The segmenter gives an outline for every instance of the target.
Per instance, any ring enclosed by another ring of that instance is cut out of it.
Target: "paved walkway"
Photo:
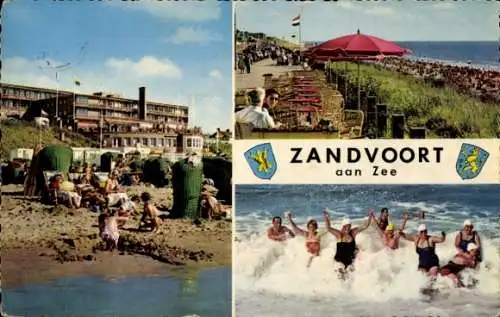
[[[235,86],[236,90],[253,88],[262,87],[264,83],[264,79],[263,74],[270,73],[277,77],[281,74],[284,73],[295,70],[300,70],[302,66],[276,66],[274,62],[270,59],[266,59],[261,61],[257,62],[252,65],[250,74],[241,74],[239,70],[235,70]]]

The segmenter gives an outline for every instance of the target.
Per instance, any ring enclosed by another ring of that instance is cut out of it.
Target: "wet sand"
[[[7,185],[3,187],[3,201],[0,216],[2,238],[0,242],[2,253],[2,287],[11,287],[25,283],[40,282],[66,276],[83,275],[99,275],[108,277],[173,273],[172,271],[197,269],[231,265],[231,222],[224,220],[204,222],[197,226],[188,220],[164,220],[160,232],[154,235],[148,232],[139,232],[135,230],[140,218],[139,214],[130,220],[121,231],[120,251],[110,252],[99,251],[101,241],[98,235],[97,218],[98,214],[83,208],[74,211],[64,207],[44,206],[35,199],[22,197],[22,186]],[[153,189],[142,187],[126,188],[129,195],[137,194],[146,191],[152,194],[153,202],[161,209],[170,208],[172,203],[172,194],[170,189]]]

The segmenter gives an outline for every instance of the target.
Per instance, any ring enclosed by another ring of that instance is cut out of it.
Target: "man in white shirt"
[[[251,105],[235,113],[236,122],[245,123],[250,123],[256,128],[262,129],[266,129],[275,128],[276,125],[272,117],[268,113],[267,109],[263,108],[264,99],[266,94],[264,89],[258,88],[253,90],[248,93]]]

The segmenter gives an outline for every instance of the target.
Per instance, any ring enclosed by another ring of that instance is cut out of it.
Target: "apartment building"
[[[1,104],[0,113],[2,117],[13,115],[22,115],[31,106],[34,101],[52,98],[56,96],[57,91],[53,89],[39,88],[35,87],[1,83]],[[59,91],[59,94],[66,94],[71,93],[66,91]]]

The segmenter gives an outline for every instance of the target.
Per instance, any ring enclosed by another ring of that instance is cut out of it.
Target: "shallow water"
[[[114,280],[108,280],[93,276],[61,279],[54,282],[34,285],[28,285],[11,289],[4,289],[4,310],[12,315],[28,317],[126,317],[176,317],[187,316],[220,317],[231,316],[231,268],[220,268],[201,271],[195,276],[184,278],[166,276],[148,277],[133,277]]]
[[[240,186],[236,190],[237,234],[234,277],[237,317],[256,316],[363,316],[494,316],[500,312],[500,185],[460,186],[354,186],[308,185]],[[442,230],[447,231],[448,240],[436,248],[442,266],[455,254],[453,243],[456,232],[467,218],[471,219],[482,237],[484,260],[477,272],[464,272],[464,282],[471,286],[477,280],[477,287],[469,289],[455,289],[448,278],[439,277],[434,286],[435,293],[423,294],[420,289],[428,287],[428,279],[416,271],[418,261],[414,246],[403,241],[399,250],[393,251],[385,250],[374,228],[370,228],[357,237],[357,243],[361,250],[356,266],[356,271],[345,281],[338,279],[333,258],[336,246],[334,238],[328,234],[322,241],[323,250],[320,257],[314,259],[310,268],[306,268],[308,257],[304,245],[304,239],[299,237],[282,244],[270,242],[265,236],[265,231],[270,224],[272,216],[283,215],[283,211],[290,210],[294,213],[297,224],[302,227],[310,216],[319,220],[320,229],[324,228],[322,210],[329,208],[334,227],[338,227],[343,217],[349,217],[355,226],[364,222],[369,210],[373,207],[377,212],[383,207],[388,207],[391,212],[391,220],[399,227],[403,210],[408,210],[412,218],[421,210],[426,211],[426,220],[410,219],[406,231],[413,234],[421,222],[426,223],[431,234],[438,234]]]

